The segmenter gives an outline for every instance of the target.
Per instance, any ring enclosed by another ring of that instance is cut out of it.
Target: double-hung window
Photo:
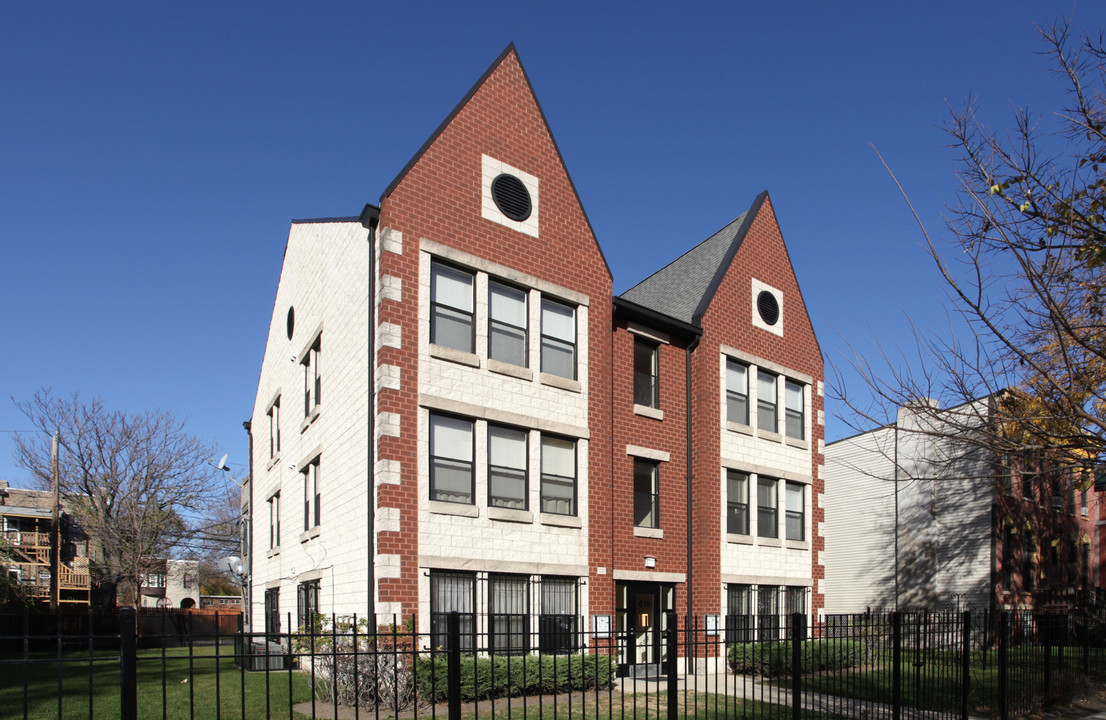
[[[727,585],[727,603],[726,636],[727,642],[753,642],[752,586],[745,584],[736,584],[732,583]]]
[[[472,420],[450,416],[431,414],[430,419],[430,500],[469,504],[474,503],[474,437]]]
[[[634,526],[645,528],[659,528],[659,471],[657,462],[639,459],[634,459]]]
[[[762,641],[779,639],[780,635],[781,619],[779,613],[779,586],[760,585],[757,590],[757,610],[758,640]]]
[[[757,525],[757,536],[764,538],[778,538],[778,528],[777,513],[778,509],[777,488],[778,480],[765,478],[758,478],[757,485],[758,512]]]
[[[269,423],[269,439],[270,461],[280,454],[280,399],[279,396],[267,412]]]
[[[805,540],[805,486],[799,483],[786,482],[786,539],[800,541]]]
[[[543,434],[541,440],[541,470],[540,511],[544,513],[566,515],[576,515],[576,442],[570,439]]]
[[[279,491],[268,500],[270,520],[269,527],[270,531],[269,544],[269,549],[277,549],[280,545],[280,495]]]
[[[659,408],[659,345],[640,339],[634,339],[634,404],[652,408]]]
[[[265,632],[268,634],[279,634],[281,630],[279,600],[279,588],[271,588],[266,590],[264,594]]]
[[[797,613],[801,615],[800,636],[798,639],[805,639],[807,634],[806,629],[806,599],[807,591],[806,587],[790,586],[785,589],[786,612],[787,616],[784,620],[787,624],[787,630],[786,637],[791,640],[794,636],[791,615]]]
[[[529,578],[525,575],[492,574],[488,577],[490,622],[489,631],[489,651],[494,654],[523,654],[529,650]]]
[[[474,311],[474,274],[433,261],[431,269],[431,305],[430,342],[439,345],[470,353],[475,352]]]
[[[527,295],[524,291],[495,281],[488,282],[489,307],[489,322],[488,355],[492,359],[523,367],[528,367]]]
[[[748,390],[748,367],[731,359],[727,359],[726,368],[726,387],[727,421],[745,425],[749,425]]]
[[[321,524],[321,495],[319,481],[320,458],[317,457],[302,470],[304,485],[304,519],[303,530],[307,531]]]
[[[801,440],[805,438],[804,395],[803,385],[789,380],[785,380],[785,429],[787,437]]]
[[[432,647],[443,650],[449,650],[448,635],[448,617],[451,612],[458,612],[460,622],[460,651],[471,651],[475,645],[475,573],[463,572],[430,570],[430,601],[431,643]]]
[[[542,325],[541,330],[541,372],[576,380],[576,315],[575,308],[543,297],[541,308]]]
[[[488,425],[488,506],[523,510],[527,509],[528,490],[527,477],[527,432],[518,429],[494,425]]]
[[[539,652],[546,654],[558,654],[574,652],[577,647],[577,619],[578,615],[577,598],[577,579],[569,577],[543,576],[541,580],[541,613],[539,617]]]
[[[309,417],[313,411],[321,404],[321,370],[320,366],[321,344],[321,334],[315,340],[301,362],[304,368],[304,418]]]
[[[298,584],[297,589],[297,620],[299,628],[313,628],[315,616],[319,613],[320,580],[313,580]]]
[[[758,394],[757,401],[758,429],[774,432],[778,432],[777,425],[777,376],[773,374],[758,369],[757,376],[757,388]]]
[[[749,474],[727,469],[727,534],[749,535]]]

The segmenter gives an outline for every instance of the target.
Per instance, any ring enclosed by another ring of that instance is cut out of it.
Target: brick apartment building
[[[777,633],[778,615],[793,609],[814,616],[821,610],[823,371],[820,351],[767,192],[717,232],[626,292],[614,298],[611,273],[515,49],[510,45],[361,217],[292,222],[250,426],[252,471],[243,499],[249,512],[250,615],[254,630],[286,631],[313,612],[415,616],[418,628],[443,644],[444,612],[461,611],[466,633],[485,633],[496,651],[563,650],[578,647],[595,629],[625,632],[634,639],[619,661],[648,668],[664,660],[660,638],[668,609],[704,622],[739,614],[744,628]]]

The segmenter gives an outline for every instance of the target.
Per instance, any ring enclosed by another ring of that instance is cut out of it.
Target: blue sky
[[[5,269],[0,287],[0,478],[25,486],[27,477],[11,458],[11,431],[29,427],[9,398],[26,399],[41,387],[102,397],[112,407],[130,411],[162,407],[189,418],[191,432],[221,445],[236,476],[246,473],[247,447],[241,424],[250,414],[290,219],[353,215],[379,194],[509,41],[516,43],[621,292],[742,213],[760,190],[769,189],[826,360],[839,362],[850,346],[870,353],[869,337],[908,348],[907,315],[928,328],[946,325],[943,291],[918,244],[922,240],[909,211],[870,145],[876,146],[903,183],[932,233],[944,236],[940,210],[955,195],[954,159],[939,126],[973,91],[985,120],[1009,128],[1014,105],[1048,116],[1063,100],[1034,28],[1068,14],[1084,29],[1101,27],[1106,13],[1099,2],[882,2],[677,3],[140,3],[3,3],[0,7],[0,266]],[[829,439],[850,434],[830,406]]]

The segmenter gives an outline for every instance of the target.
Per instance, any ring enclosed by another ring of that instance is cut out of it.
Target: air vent
[[[288,340],[292,339],[294,331],[295,316],[294,311],[294,307],[290,306],[288,310],[286,322],[286,329]]]
[[[757,297],[757,306],[760,317],[769,326],[775,325],[779,319],[779,306],[774,294],[768,291],[761,291]]]
[[[524,221],[529,218],[532,210],[532,205],[529,192],[523,182],[517,177],[503,173],[492,179],[491,188],[492,197],[498,209],[509,219],[519,222]]]

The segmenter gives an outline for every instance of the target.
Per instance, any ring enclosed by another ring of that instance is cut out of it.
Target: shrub
[[[586,654],[561,656],[547,655],[499,656],[474,658],[470,655],[461,657],[461,701],[465,702],[502,697],[584,690],[609,687],[617,669],[617,663],[609,656]],[[447,700],[448,659],[443,653],[431,658],[422,658],[416,663],[415,674],[420,701],[436,703]]]
[[[758,642],[733,644],[727,653],[730,670],[736,674],[753,674],[767,676],[789,675],[791,671],[792,655],[792,644],[788,642]],[[853,667],[863,663],[867,655],[866,647],[863,642],[834,640],[810,640],[801,642],[801,668],[803,673],[838,670]]]
[[[350,618],[340,617],[335,619],[316,613],[310,627],[301,627],[293,638],[295,652],[304,656],[304,670],[313,672],[315,697],[320,701],[333,702],[336,697],[339,704],[349,706],[394,706],[400,709],[408,707],[414,699],[412,638],[410,634],[372,634],[367,620],[361,619],[355,625]]]

